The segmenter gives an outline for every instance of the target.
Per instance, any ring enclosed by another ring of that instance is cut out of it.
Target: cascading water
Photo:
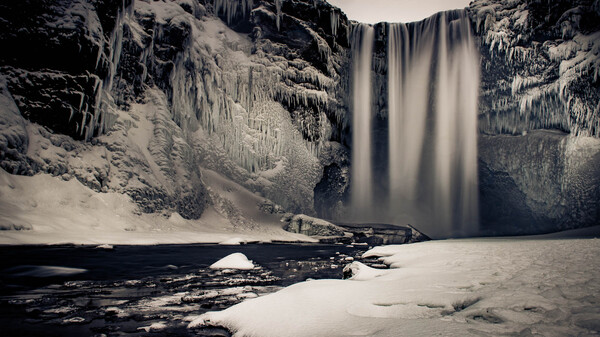
[[[371,172],[371,147],[374,139],[382,134],[371,135],[371,101],[370,64],[373,42],[364,38],[358,43],[357,38],[365,36],[366,26],[355,30],[353,45],[361,51],[353,50],[353,91],[352,208],[373,221],[383,221],[413,225],[433,237],[463,236],[476,234],[478,227],[477,144],[477,111],[479,84],[479,57],[472,38],[469,21],[464,11],[452,11],[437,14],[421,22],[388,24],[387,59],[387,116],[388,120],[387,139],[387,172]],[[374,176],[389,179],[388,184],[379,184],[378,190],[372,191],[369,187]],[[376,210],[368,210],[374,205],[378,206]]]
[[[409,221],[434,237],[475,235],[478,225],[477,147],[477,105],[479,85],[479,62],[468,19],[462,10],[438,14],[418,23],[389,25],[388,59],[389,156],[389,169],[390,185],[389,198],[390,216],[397,221]]]
[[[352,177],[351,184],[353,217],[358,218],[368,216],[372,209],[373,201],[371,158],[371,127],[372,121],[371,102],[372,80],[371,75],[374,38],[374,28],[366,24],[358,24],[353,27],[352,40],[352,123],[353,132],[352,141]]]

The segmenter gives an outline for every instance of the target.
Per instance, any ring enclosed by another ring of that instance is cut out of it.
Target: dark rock
[[[298,233],[310,236],[317,236],[338,237],[344,235],[344,230],[333,224],[324,220],[308,216],[301,214],[292,216],[288,221],[290,221],[284,226],[284,230],[294,233]]]
[[[482,233],[490,235],[507,235],[543,233],[596,225],[600,223],[600,142],[594,139],[581,140],[556,131],[533,131],[524,136],[511,136],[505,135],[480,137],[479,151],[480,155],[480,208]]]
[[[372,223],[336,223],[336,225],[342,228],[346,231],[353,234],[353,242],[366,243],[370,245],[402,244],[428,241],[430,238],[413,227],[409,225],[399,225]]]

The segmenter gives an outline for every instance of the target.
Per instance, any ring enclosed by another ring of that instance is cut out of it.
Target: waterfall
[[[477,112],[479,81],[479,57],[472,38],[469,20],[463,11],[452,11],[438,14],[420,22],[405,24],[390,24],[388,38],[388,100],[389,184],[388,217],[397,222],[411,223],[433,237],[463,236],[476,234],[478,226],[477,145]]]
[[[371,75],[374,38],[374,28],[366,24],[358,24],[353,27],[351,39],[352,43],[352,104],[351,108],[352,120],[352,163],[351,174],[352,208],[355,217],[367,216],[371,212],[373,203],[371,148],[371,132],[372,116],[371,105],[372,80]]]

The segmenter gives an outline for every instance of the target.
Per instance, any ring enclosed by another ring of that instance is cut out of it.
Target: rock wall
[[[346,70],[349,22],[339,10],[322,1],[241,1],[235,0],[197,1],[149,1],[27,0],[2,3],[0,68],[2,99],[7,102],[2,111],[0,166],[10,173],[32,175],[38,172],[47,172],[66,180],[74,178],[97,191],[115,191],[128,194],[137,202],[142,212],[179,212],[185,219],[199,218],[208,204],[220,203],[203,181],[202,170],[210,169],[278,203],[288,211],[315,214],[314,189],[322,178],[324,166],[347,166],[346,150],[340,143],[346,132]]]
[[[210,169],[281,205],[284,210],[335,219],[342,217],[348,197],[351,133],[348,116],[350,75],[349,40],[352,24],[340,10],[321,0],[197,0],[155,1],[29,0],[5,0],[0,6],[0,102],[0,167],[13,174],[30,175],[45,171],[65,180],[75,179],[95,190],[125,193],[138,203],[141,212],[179,212],[185,218],[198,219],[208,205],[221,203],[206,185],[202,171]],[[480,168],[482,229],[493,234],[540,232],[599,223],[597,145],[600,127],[599,1],[499,1],[477,0],[468,9],[482,55],[482,84],[480,106]],[[373,63],[376,128],[384,129],[386,114],[386,24],[376,27],[375,53]],[[532,132],[539,129],[561,130],[562,135]],[[378,144],[379,153],[388,151],[384,144]]]
[[[480,129],[485,133],[495,134],[500,133],[518,134],[532,129],[557,129],[576,135],[599,137],[600,128],[600,113],[598,103],[600,99],[600,56],[600,6],[597,1],[575,0],[567,1],[476,1],[470,7],[474,27],[478,35],[482,60],[482,83]]]
[[[506,234],[529,234],[562,230],[599,224],[600,214],[600,140],[595,138],[577,138],[558,131],[539,130],[516,136],[510,135],[484,136],[480,137],[480,177],[481,229],[483,233],[491,235]]]
[[[480,213],[482,232],[489,234],[517,234],[545,232],[600,224],[600,187],[598,166],[598,141],[600,126],[600,9],[598,1],[573,0],[569,1],[474,1],[469,9],[481,52],[482,72],[479,124],[481,134],[479,148]]]

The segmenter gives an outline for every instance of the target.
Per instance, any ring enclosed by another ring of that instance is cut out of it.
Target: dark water
[[[229,336],[225,329],[187,329],[187,325],[194,315],[199,315],[207,311],[221,310],[247,299],[277,291],[282,287],[311,278],[316,279],[330,278],[341,279],[343,266],[361,255],[368,247],[318,244],[254,244],[237,246],[197,245],[116,246],[112,251],[88,246],[34,246],[0,247],[0,324],[3,336],[138,336],[149,335],[188,336]],[[250,271],[212,270],[208,268],[212,263],[234,252],[242,252],[258,266]]]

